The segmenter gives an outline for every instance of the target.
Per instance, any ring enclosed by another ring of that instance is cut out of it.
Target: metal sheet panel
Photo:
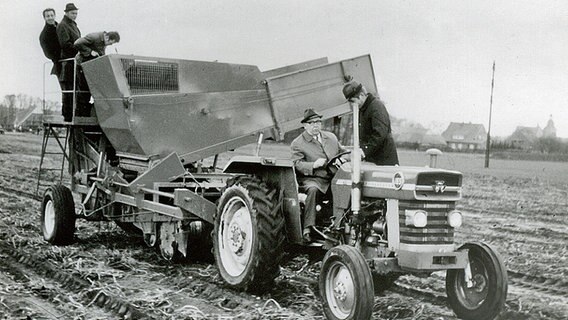
[[[307,61],[275,69],[268,70],[263,72],[264,78],[269,78],[297,71],[310,68],[321,65],[324,65],[328,63],[327,57],[323,57],[321,58]]]
[[[345,81],[344,76],[349,74],[365,86],[369,92],[376,92],[376,87],[370,55],[355,58],[315,67],[266,79],[266,83],[275,125],[281,137],[285,132],[301,127],[300,120],[302,119],[304,110],[308,108],[312,108],[321,113],[327,118],[350,112],[350,108],[342,93],[342,88]]]
[[[265,77],[256,66],[222,63],[121,55],[107,55],[82,64],[94,99],[97,118],[103,131],[117,152],[162,158],[175,151],[184,161],[194,161],[253,142],[257,133],[264,132],[266,137],[281,138],[285,132],[299,127],[304,109],[312,107],[329,117],[349,112],[349,107],[341,93],[345,73],[352,75],[372,92],[376,91],[371,63],[369,55],[320,66],[323,60],[319,59],[271,71],[266,74],[280,74],[263,81]],[[280,73],[313,65],[317,66],[285,74]]]

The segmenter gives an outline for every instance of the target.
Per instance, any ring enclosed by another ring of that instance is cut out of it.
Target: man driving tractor
[[[312,241],[311,232],[316,222],[316,206],[321,200],[324,195],[328,195],[332,192],[329,187],[332,176],[326,169],[326,165],[329,160],[347,150],[342,147],[337,138],[333,133],[321,130],[322,116],[310,108],[305,110],[303,119],[301,121],[304,127],[304,132],[295,139],[291,144],[292,160],[298,173],[298,178],[301,190],[308,194],[305,203],[305,207],[303,223],[303,238],[304,242],[308,243]]]

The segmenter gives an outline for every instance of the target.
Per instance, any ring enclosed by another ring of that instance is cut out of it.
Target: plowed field
[[[45,243],[40,234],[39,213],[40,201],[34,196],[41,148],[41,136],[9,133],[0,136],[0,319],[112,319],[145,317],[156,319],[323,319],[317,284],[320,264],[317,259],[304,255],[287,260],[274,287],[260,297],[230,290],[224,287],[213,264],[191,261],[165,262],[153,249],[146,247],[140,238],[129,235],[111,223],[78,222],[77,241],[70,246],[56,247]],[[483,169],[483,156],[445,153],[439,161],[440,167],[462,171],[464,175],[464,198],[459,204],[465,215],[465,221],[456,238],[456,242],[485,241],[501,253],[509,273],[509,294],[501,319],[568,319],[568,313],[568,208],[568,163],[531,162],[492,160],[490,169]],[[455,319],[453,312],[445,305],[444,273],[436,273],[427,278],[404,276],[397,281],[398,285],[375,298],[374,319]],[[406,165],[424,165],[428,159],[421,153],[400,150],[401,164]],[[287,146],[266,145],[261,153],[288,157]],[[61,164],[57,155],[49,155],[45,167],[55,167]],[[56,182],[57,174],[53,171],[48,179]],[[48,150],[57,152],[57,145],[51,144]],[[254,148],[244,148],[235,152],[250,152]]]

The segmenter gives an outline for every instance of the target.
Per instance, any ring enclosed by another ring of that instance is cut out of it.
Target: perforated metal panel
[[[179,64],[175,63],[156,61],[131,59],[121,59],[124,72],[132,95],[138,95],[143,94],[179,92],[178,65]]]

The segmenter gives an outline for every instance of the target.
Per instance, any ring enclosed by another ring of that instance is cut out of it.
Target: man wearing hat
[[[61,46],[61,59],[74,58],[77,53],[77,49],[74,46],[74,42],[82,36],[75,21],[78,13],[78,8],[72,3],[67,3],[64,11],[65,14],[62,20],[57,26],[56,30],[60,46]],[[62,63],[62,70],[60,76],[60,80],[63,90],[69,91],[73,90],[74,74],[74,61],[66,61]],[[73,93],[63,93],[62,100],[62,111],[65,121],[71,121],[73,113]]]
[[[343,88],[343,94],[350,104],[357,104],[359,107],[359,122],[360,146],[365,155],[365,159],[378,165],[399,165],[398,157],[395,143],[391,131],[390,117],[383,103],[376,97],[372,94],[367,92],[366,88],[356,81],[349,77]]]
[[[303,223],[303,236],[305,242],[311,242],[311,231],[316,221],[316,207],[318,199],[330,191],[330,180],[332,178],[325,168],[327,161],[345,150],[339,143],[337,138],[333,133],[321,130],[322,116],[310,108],[305,110],[303,118],[301,122],[304,126],[304,132],[295,139],[291,144],[292,159],[294,163],[295,168],[299,175],[298,180],[300,185],[305,191],[307,195]]]

